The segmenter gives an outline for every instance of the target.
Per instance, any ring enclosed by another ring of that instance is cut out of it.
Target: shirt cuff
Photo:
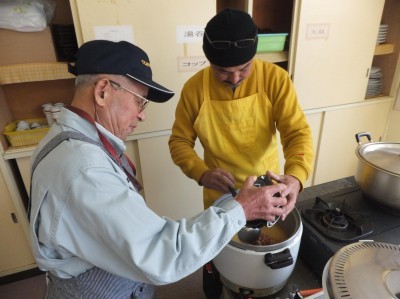
[[[242,207],[234,198],[227,200],[223,201],[219,206],[218,204],[218,208],[220,208],[226,212],[237,231],[238,231],[246,225],[246,220],[244,211]]]

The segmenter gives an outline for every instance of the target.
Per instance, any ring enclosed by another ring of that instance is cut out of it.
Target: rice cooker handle
[[[285,267],[293,264],[293,258],[291,255],[290,250],[287,248],[282,251],[277,253],[269,253],[265,254],[264,261],[266,265],[272,269],[277,269]]]

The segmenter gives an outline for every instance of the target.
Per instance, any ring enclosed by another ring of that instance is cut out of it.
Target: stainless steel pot
[[[260,290],[260,294],[267,295],[276,293],[286,285],[288,279],[292,273],[297,259],[303,228],[300,215],[296,208],[286,217],[285,221],[280,220],[272,227],[266,229],[282,232],[285,237],[284,241],[271,245],[254,245],[245,243],[240,240],[236,234],[227,246],[215,257],[213,261],[216,267],[222,276],[222,281],[228,282],[230,288],[235,291],[234,286],[238,286],[252,290]],[[232,195],[228,194],[220,197],[214,204],[216,206],[220,205],[223,201],[232,199]],[[256,297],[256,293],[252,294]]]
[[[380,142],[373,142],[369,133],[364,132],[356,134],[356,140],[359,145],[356,150],[356,154],[359,160],[355,175],[355,179],[363,193],[370,198],[386,206],[397,209],[400,209],[400,143]],[[369,143],[362,144],[360,140],[361,137],[368,137]]]

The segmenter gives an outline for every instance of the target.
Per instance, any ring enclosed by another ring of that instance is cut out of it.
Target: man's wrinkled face
[[[119,81],[112,79],[107,79],[106,87],[107,97],[102,108],[97,109],[97,121],[109,131],[122,140],[126,140],[127,136],[135,130],[139,122],[145,120],[145,115],[143,107],[148,90],[148,87],[139,83],[134,82],[128,79],[124,80],[119,79]]]

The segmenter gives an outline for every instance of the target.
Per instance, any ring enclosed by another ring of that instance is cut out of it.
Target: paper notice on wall
[[[306,38],[309,39],[328,39],[329,36],[330,24],[323,24],[320,23],[316,24],[307,24]]]
[[[178,57],[178,72],[196,72],[208,66],[209,66],[209,62],[205,56],[187,56],[183,57]]]
[[[204,31],[204,26],[197,26],[193,25],[191,26],[177,26],[176,30],[177,40],[178,43],[202,43]]]
[[[126,25],[122,25],[118,26],[95,26],[94,29],[95,39],[99,39],[108,40],[116,42],[121,41],[127,41],[131,43],[135,42],[134,41],[134,37],[133,30],[132,26]]]

